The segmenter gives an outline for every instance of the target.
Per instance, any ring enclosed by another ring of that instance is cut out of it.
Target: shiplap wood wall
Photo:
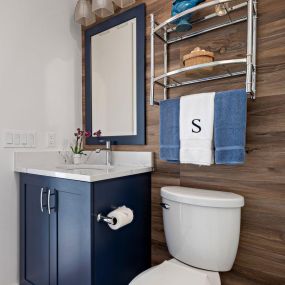
[[[258,67],[257,84],[257,98],[255,102],[248,101],[247,149],[248,153],[245,165],[232,167],[228,166],[222,166],[200,167],[192,165],[170,164],[159,160],[159,106],[149,106],[150,33],[149,14],[154,13],[157,20],[161,22],[170,16],[171,6],[171,0],[146,0],[137,3],[145,2],[147,11],[146,20],[146,40],[147,44],[146,57],[147,76],[146,93],[147,144],[143,146],[116,146],[115,150],[130,150],[153,151],[155,155],[155,171],[152,176],[152,258],[153,264],[157,264],[170,257],[166,246],[163,229],[162,212],[159,205],[160,199],[160,187],[167,185],[177,185],[234,192],[244,196],[246,204],[242,211],[242,220],[240,244],[235,264],[231,272],[221,274],[223,285],[285,285],[285,279],[285,0],[258,0],[258,21],[257,62]],[[208,49],[215,52],[216,59],[224,58],[239,57],[244,55],[246,44],[246,29],[245,24],[239,24],[204,35],[185,42],[171,49],[171,57],[170,68],[174,68],[181,64],[180,60],[183,55],[197,46]],[[183,95],[205,91],[218,91],[242,87],[244,83],[240,77],[235,79],[216,81],[173,90],[170,94],[171,98]],[[162,69],[162,49],[158,46],[156,57],[157,69],[158,74]],[[83,118],[85,122],[84,109],[85,100],[84,47],[84,33],[83,36]],[[157,90],[158,97],[162,94],[161,90]]]

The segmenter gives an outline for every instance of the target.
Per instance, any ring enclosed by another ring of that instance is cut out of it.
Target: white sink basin
[[[71,170],[105,170],[114,168],[114,166],[101,165],[91,164],[80,164],[76,165],[72,164],[65,164],[67,165],[63,165],[57,166],[58,169]]]

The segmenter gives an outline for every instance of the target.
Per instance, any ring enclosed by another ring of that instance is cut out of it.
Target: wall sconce
[[[112,0],[93,0],[92,3],[92,12],[96,14],[98,16],[103,18],[106,17],[110,16],[110,15],[114,14],[114,9],[113,5]]]
[[[91,6],[91,2],[88,0],[78,0],[75,10],[75,16],[74,14],[75,22],[77,23],[85,26],[89,24],[94,23],[96,20],[95,16],[92,12]]]
[[[135,3],[136,0],[113,0],[114,3],[121,8],[124,8],[131,5]]]

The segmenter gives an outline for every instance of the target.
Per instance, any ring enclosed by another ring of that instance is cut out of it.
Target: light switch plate
[[[5,136],[5,139],[4,144],[7,145],[12,145],[13,143],[13,133],[11,132],[6,132],[4,136]]]
[[[11,130],[4,130],[2,133],[2,146],[6,148],[32,148],[36,147],[36,132],[31,131]]]
[[[27,138],[27,143],[28,147],[35,147],[36,145],[36,133],[28,133]]]
[[[25,133],[21,133],[20,136],[20,142],[21,146],[26,146],[27,144],[27,134]]]
[[[14,133],[13,138],[14,143],[12,143],[16,146],[19,146],[20,144],[20,133]]]

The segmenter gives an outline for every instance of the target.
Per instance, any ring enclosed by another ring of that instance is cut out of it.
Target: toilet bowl
[[[129,285],[161,285],[159,284],[176,285],[221,285],[219,273],[198,269],[184,264],[174,259],[166,261],[159,265],[151,268],[145,271],[136,277]]]
[[[221,285],[219,272],[229,271],[232,267],[235,259],[238,247],[240,232],[240,222],[241,208],[244,204],[244,197],[233,193],[198,189],[182,187],[168,186],[161,189],[164,228],[168,249],[174,259],[166,261],[143,272],[131,281],[130,285]]]

